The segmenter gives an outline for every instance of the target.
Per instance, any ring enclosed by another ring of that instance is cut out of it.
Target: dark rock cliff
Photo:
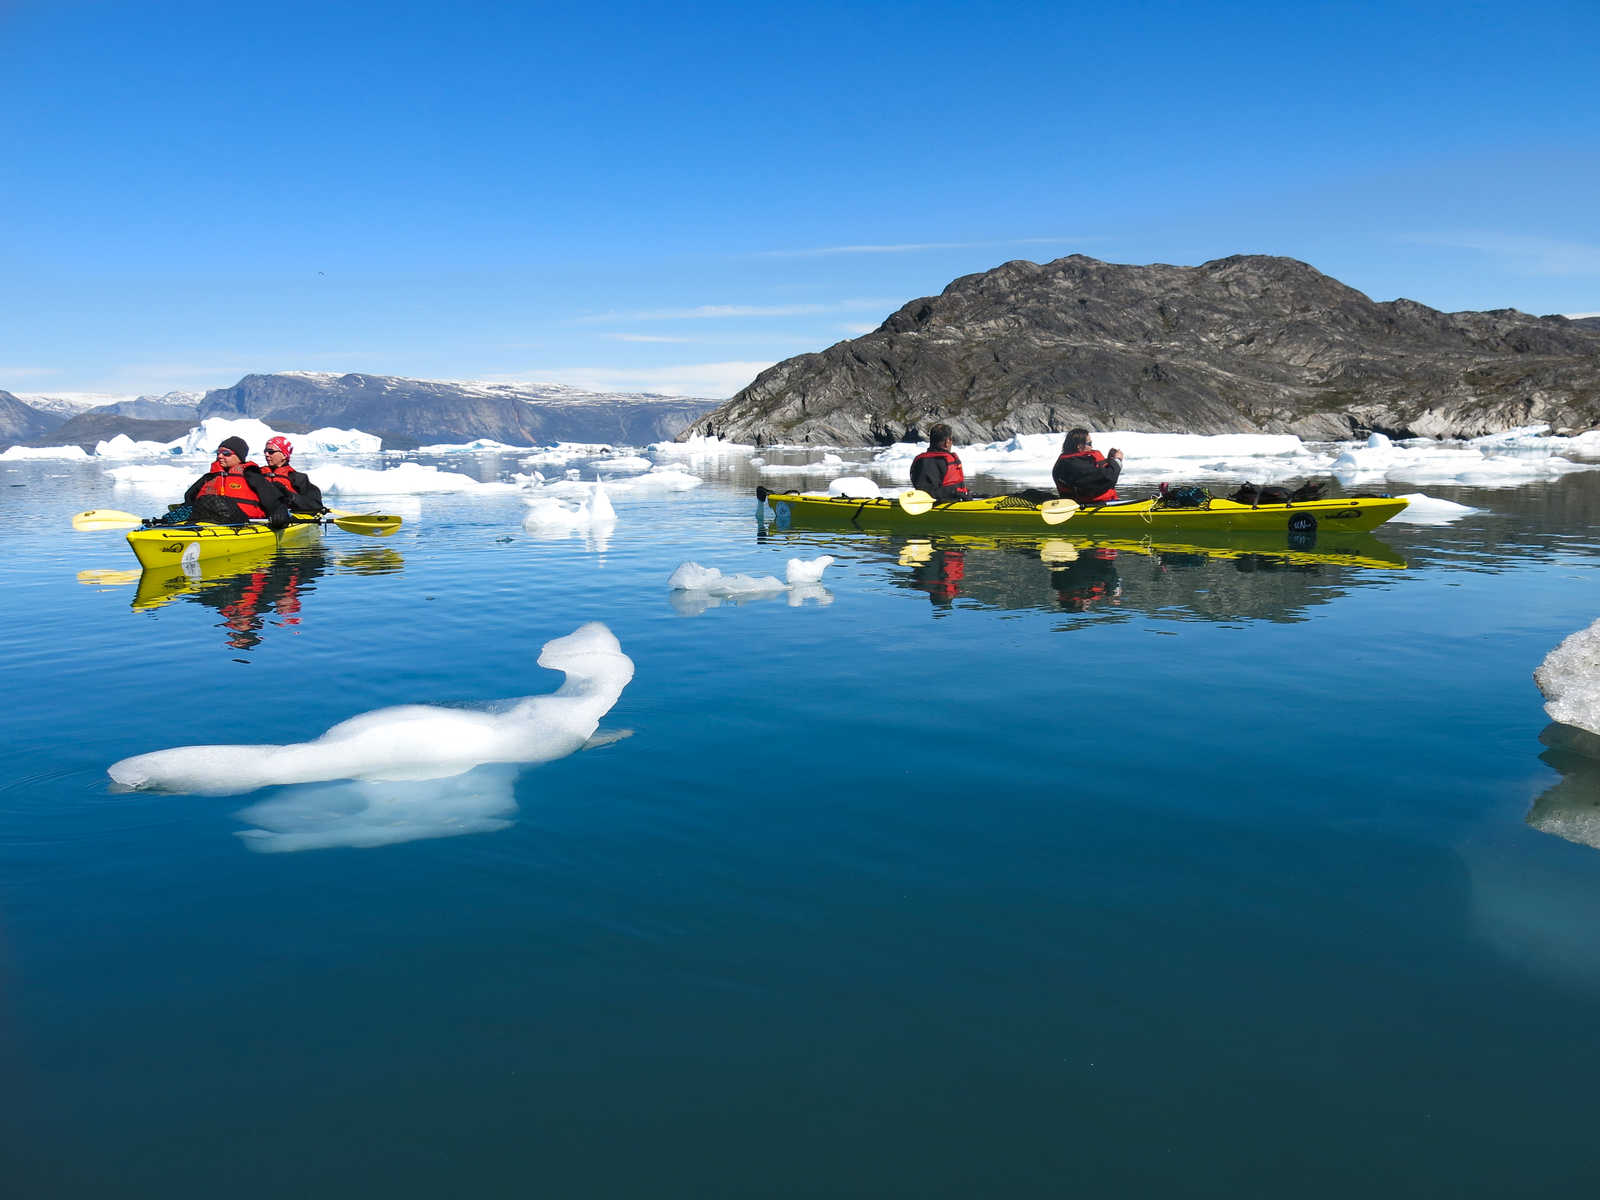
[[[1076,255],[1043,265],[1021,260],[953,281],[939,296],[911,301],[870,334],[778,363],[684,434],[715,430],[738,440],[815,441],[846,444],[917,440],[934,421],[949,422],[959,441],[983,441],[1073,427],[1184,432],[1292,432],[1308,438],[1342,438],[1377,430],[1400,435],[1470,436],[1536,422],[1576,430],[1600,425],[1600,331],[1592,322],[1503,311],[1444,313],[1406,299],[1380,303],[1292,258],[1240,255],[1195,267],[1115,265]]]

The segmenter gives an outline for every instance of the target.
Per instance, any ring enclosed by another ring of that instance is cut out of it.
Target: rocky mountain
[[[1292,432],[1308,438],[1344,438],[1376,430],[1396,435],[1469,436],[1535,423],[1580,430],[1600,423],[1600,321],[1531,316],[1513,309],[1446,314],[1405,298],[1380,303],[1294,259],[1239,255],[1194,267],[1116,265],[1075,254],[1043,265],[1021,260],[953,281],[939,296],[912,300],[869,334],[775,364],[719,409],[696,421],[683,435],[711,429],[733,438],[861,444],[920,439],[933,422],[949,422],[959,441],[984,441],[1073,427],[1184,432]]]
[[[0,390],[0,448],[13,444],[25,444],[62,425],[62,419],[58,416],[42,412],[29,405],[10,392]]]
[[[396,448],[488,438],[519,446],[560,440],[638,444],[670,439],[717,402],[644,393],[595,393],[554,385],[488,384],[413,380],[387,376],[286,373],[247,376],[231,388],[210,391],[200,406],[199,416],[253,416],[282,428],[328,426],[357,429],[382,436],[387,447]]]
[[[595,393],[557,385],[455,383],[355,374],[282,373],[246,376],[233,386],[204,393],[173,393],[98,406],[64,421],[9,398],[33,417],[31,426],[20,415],[12,419],[16,432],[7,434],[6,410],[0,405],[0,441],[45,444],[80,444],[88,448],[121,432],[136,440],[168,441],[180,437],[206,416],[254,416],[290,434],[328,426],[379,434],[388,448],[407,449],[430,443],[462,443],[485,437],[520,446],[560,440],[640,445],[672,438],[695,419],[714,407],[717,401],[646,393]]]

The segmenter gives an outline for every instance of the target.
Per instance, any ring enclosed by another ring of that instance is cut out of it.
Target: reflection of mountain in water
[[[1406,564],[1392,549],[1371,537],[1342,537],[1319,548],[1290,547],[1285,538],[1233,537],[1226,544],[1206,545],[1036,537],[994,538],[948,535],[906,539],[849,533],[836,536],[811,531],[803,535],[773,534],[825,551],[833,547],[873,548],[887,559],[894,584],[927,593],[936,607],[952,607],[957,599],[983,607],[1015,610],[1032,609],[1108,617],[1154,614],[1173,619],[1299,621],[1307,608],[1330,602],[1355,587],[1384,581]]]
[[[1529,826],[1574,842],[1600,849],[1600,736],[1569,725],[1552,723],[1540,734],[1540,740],[1547,748],[1540,756],[1541,760],[1561,772],[1563,777],[1536,800],[1526,819]]]

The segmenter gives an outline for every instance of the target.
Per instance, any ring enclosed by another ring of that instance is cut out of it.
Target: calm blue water
[[[1445,528],[1389,525],[1339,559],[1172,549],[1109,555],[1059,543],[758,532],[750,482],[729,471],[692,494],[615,501],[620,521],[607,546],[525,534],[515,498],[428,497],[396,536],[378,541],[332,530],[291,555],[202,588],[79,572],[136,568],[120,533],[72,534],[72,511],[140,505],[91,466],[6,465],[0,478],[0,680],[0,1176],[11,1196],[1054,1196],[1059,1195],[1574,1196],[1600,1185],[1595,1092],[1600,1075],[1600,850],[1538,830],[1526,819],[1581,821],[1600,803],[1600,764],[1556,747],[1530,673],[1553,646],[1597,616],[1599,473],[1508,492],[1428,489],[1486,510]],[[508,829],[370,848],[255,854],[239,836],[249,798],[112,793],[108,764],[172,744],[303,741],[357,712],[405,702],[468,704],[552,691],[560,679],[534,665],[541,645],[591,619],[610,626],[638,672],[601,729],[632,736],[515,775],[516,816]],[[683,560],[759,576],[826,552],[828,604],[770,599],[697,611],[665,583]]]

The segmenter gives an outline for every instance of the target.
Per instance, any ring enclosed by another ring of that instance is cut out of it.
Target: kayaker
[[[1107,456],[1092,448],[1090,431],[1080,426],[1069,431],[1064,440],[1061,453],[1054,466],[1052,474],[1059,496],[1072,499],[1081,504],[1113,501],[1117,499],[1115,487],[1122,466],[1123,454],[1118,448],[1112,448]]]
[[[910,471],[911,486],[927,493],[937,501],[961,500],[969,497],[960,460],[951,448],[953,432],[949,424],[937,423],[929,429],[929,448],[912,459]]]
[[[317,514],[324,510],[320,489],[310,481],[306,474],[291,467],[292,443],[282,436],[275,436],[267,441],[264,451],[266,462],[264,474],[284,491],[291,511]]]
[[[233,436],[224,439],[218,446],[212,469],[195,481],[185,493],[184,501],[191,506],[188,521],[227,524],[242,524],[265,518],[270,527],[283,528],[291,519],[283,491],[263,473],[259,465],[247,459],[248,445],[241,437]]]

